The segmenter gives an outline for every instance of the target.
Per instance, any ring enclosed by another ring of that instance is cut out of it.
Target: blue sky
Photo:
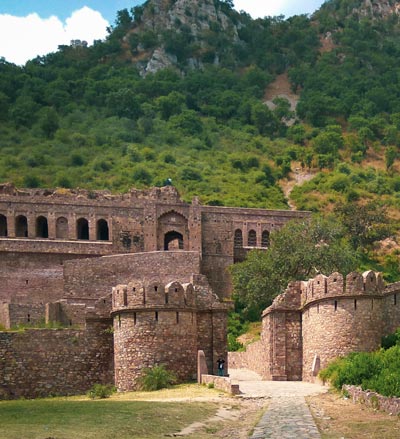
[[[141,0],[0,0],[0,57],[5,57],[7,61],[22,65],[29,59],[52,52],[57,50],[58,45],[69,44],[71,39],[79,39],[86,40],[90,44],[96,39],[103,39],[106,35],[106,26],[114,23],[117,11],[125,8],[129,9],[144,2]],[[304,0],[300,2],[296,0],[234,0],[235,8],[239,10],[244,10],[254,18],[268,16],[284,15],[288,17],[295,14],[311,13],[320,7],[324,0]]]

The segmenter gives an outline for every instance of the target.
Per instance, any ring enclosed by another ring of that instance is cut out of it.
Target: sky
[[[144,2],[141,0],[19,0],[0,0],[0,57],[4,57],[7,61],[20,65],[24,64],[27,60],[56,51],[59,45],[70,44],[71,39],[79,39],[84,40],[91,44],[96,40],[105,38],[107,26],[114,23],[117,11],[125,8],[129,9]],[[234,0],[235,9],[249,13],[253,18],[282,15],[289,17],[296,14],[312,13],[321,6],[324,0],[304,0],[300,2],[296,0]]]

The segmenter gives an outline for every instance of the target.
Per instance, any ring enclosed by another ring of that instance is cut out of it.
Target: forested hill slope
[[[399,204],[400,179],[397,175],[400,119],[400,30],[397,1],[330,0],[312,17],[270,17],[254,20],[248,15],[234,10],[230,1],[208,0],[149,0],[142,6],[116,12],[116,20],[106,39],[88,47],[77,45],[60,47],[57,52],[29,61],[23,68],[0,60],[0,182],[10,181],[19,186],[107,188],[112,191],[124,191],[131,187],[161,185],[170,177],[186,199],[198,194],[203,203],[239,206],[289,208],[283,189],[295,173],[314,178],[291,191],[291,206],[325,213],[341,203],[384,202],[394,217]],[[288,78],[291,91],[300,98],[294,114],[286,98],[270,96],[277,79]],[[265,106],[266,95],[273,104]]]

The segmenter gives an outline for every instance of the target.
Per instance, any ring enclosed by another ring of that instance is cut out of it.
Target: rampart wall
[[[89,301],[97,299],[107,294],[114,286],[127,283],[134,279],[150,281],[156,281],[170,282],[178,279],[181,283],[190,282],[192,274],[200,274],[200,258],[197,252],[168,251],[170,252],[154,252],[108,256],[98,258],[67,261],[64,265],[64,297],[69,300],[76,300]]]
[[[319,275],[309,281],[292,283],[284,293],[276,297],[272,305],[263,312],[263,328],[260,342],[248,347],[246,352],[231,355],[236,364],[243,364],[261,374],[265,379],[280,380],[297,380],[314,381],[320,369],[325,367],[334,358],[358,351],[371,351],[379,349],[382,337],[396,330],[400,325],[400,305],[397,300],[400,295],[400,283],[385,286],[381,275],[370,271],[363,273],[350,273],[345,278],[339,273],[334,273],[329,276]]]
[[[191,283],[181,283],[176,281],[165,284],[158,281],[150,282],[133,281],[126,285],[120,285],[113,289],[112,310],[114,322],[115,364],[115,382],[119,390],[133,390],[139,387],[143,367],[150,367],[156,364],[165,364],[169,370],[174,372],[180,381],[195,380],[197,372],[197,353],[200,349],[204,351],[208,368],[212,371],[214,364],[219,357],[227,358],[226,345],[226,314],[231,305],[221,303],[211,291],[205,277],[197,275],[192,277]]]
[[[59,330],[37,329],[26,330],[22,332],[0,332],[0,399],[31,398],[52,395],[70,395],[83,393],[96,383],[108,384],[113,382],[113,353],[112,334],[108,331],[110,322],[92,322],[88,324],[86,330],[63,329]]]

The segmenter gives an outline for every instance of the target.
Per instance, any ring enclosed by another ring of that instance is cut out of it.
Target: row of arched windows
[[[234,235],[234,248],[240,248],[244,246],[253,247],[257,247],[257,234],[255,230],[248,231],[247,238],[247,242],[248,243],[244,244],[242,229],[236,229]],[[261,237],[261,247],[269,247],[270,243],[270,234],[268,230],[263,230]]]
[[[48,222],[47,218],[43,216],[36,217],[35,226],[35,237],[42,238],[49,238],[49,233]],[[76,239],[83,240],[89,240],[89,221],[85,218],[79,218],[76,222]],[[28,222],[27,217],[23,215],[20,215],[15,218],[15,237],[28,237]],[[61,239],[69,239],[69,228],[68,219],[64,217],[59,217],[56,221],[56,238]],[[108,221],[101,219],[96,222],[96,240],[109,241],[109,232]],[[0,214],[0,237],[8,237],[8,229],[6,216]]]

